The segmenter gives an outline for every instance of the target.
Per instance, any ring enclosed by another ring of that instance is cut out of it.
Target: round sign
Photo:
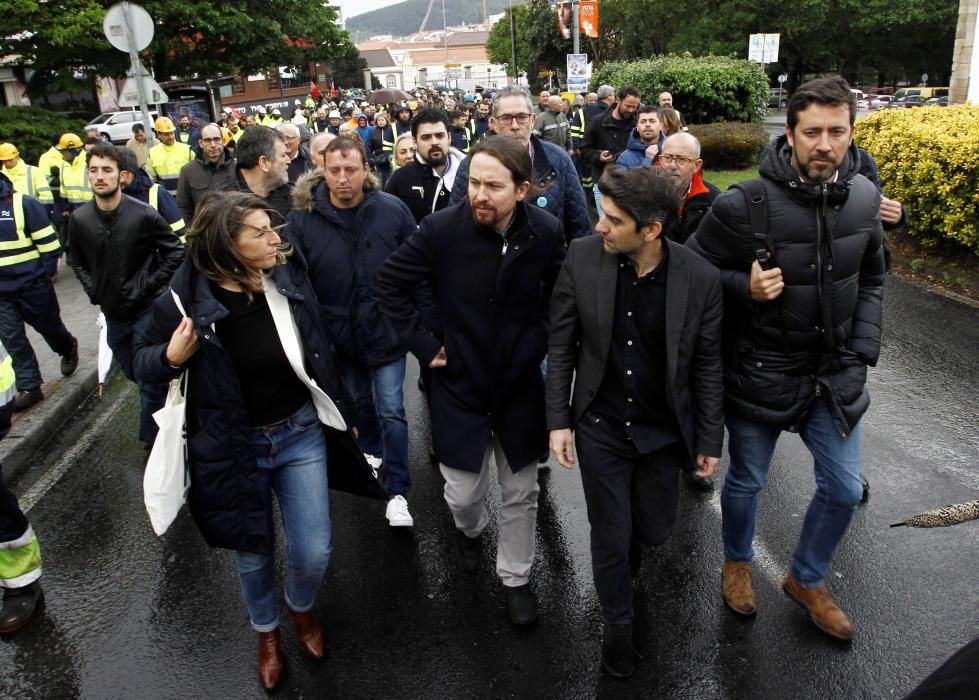
[[[788,78],[787,74],[782,73],[778,77],[778,83],[782,83],[786,82]]]
[[[152,40],[154,35],[154,24],[150,15],[143,7],[127,2],[122,2],[114,5],[107,10],[103,23],[104,34],[112,46],[121,51],[128,52],[132,50],[140,51],[146,48]],[[127,13],[132,30],[133,45],[130,44],[126,27],[126,17]]]
[[[926,85],[930,76],[926,73],[922,73],[920,80],[922,85]]]

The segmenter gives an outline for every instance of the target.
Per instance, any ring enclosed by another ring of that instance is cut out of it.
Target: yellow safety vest
[[[87,156],[80,152],[71,163],[63,162],[61,166],[60,187],[60,194],[63,199],[67,200],[72,210],[93,199],[93,194],[87,172]]]
[[[148,189],[148,205],[154,210],[159,212],[159,197],[160,185],[154,184]],[[175,233],[184,230],[186,227],[184,220],[181,218],[169,224]],[[186,243],[186,235],[180,235],[179,238],[182,243]]]
[[[4,254],[0,259],[0,268],[12,266],[26,261],[38,259],[41,253],[57,252],[60,248],[60,244],[53,226],[49,223],[36,231],[26,232],[25,218],[23,200],[25,195],[18,193],[14,193],[12,199],[15,236],[14,240],[0,240],[0,249]]]
[[[51,176],[50,173],[52,167],[60,167],[63,162],[62,154],[53,146],[40,156],[37,166],[44,177],[50,181]]]
[[[11,181],[15,192],[19,192],[35,198],[44,205],[53,204],[53,195],[50,185],[38,168],[28,165],[22,158],[14,168],[3,167],[2,171]]]
[[[11,358],[2,344],[0,344],[0,405],[5,405],[13,399],[16,393],[15,384],[15,374]]]
[[[381,134],[382,150],[386,152],[394,153],[397,135],[394,125],[389,124],[387,127],[383,127],[380,132]],[[391,140],[387,140],[385,137],[385,129],[389,128],[391,129]]]
[[[160,143],[150,149],[148,162],[155,174],[157,179],[171,194],[175,195],[180,172],[183,167],[194,160],[193,151],[185,144],[176,142],[171,145]]]

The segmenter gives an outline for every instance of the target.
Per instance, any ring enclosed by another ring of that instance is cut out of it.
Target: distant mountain
[[[355,42],[364,41],[373,35],[390,34],[394,36],[408,35],[418,31],[429,6],[429,0],[405,0],[404,2],[352,17],[346,21],[346,28]],[[483,20],[483,0],[445,0],[445,26],[454,26],[479,22]],[[442,0],[435,0],[424,29],[430,31],[443,28]],[[497,14],[504,11],[510,4],[509,0],[487,0],[486,4],[489,15]],[[520,4],[520,0],[514,0],[514,4]]]

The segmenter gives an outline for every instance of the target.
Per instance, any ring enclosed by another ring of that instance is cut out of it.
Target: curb
[[[34,457],[45,444],[54,438],[60,428],[76,413],[79,408],[98,388],[98,368],[92,367],[77,373],[66,379],[45,387],[46,394],[44,400],[17,419],[16,429],[0,442],[0,462],[3,466],[5,480],[12,483],[27,471]],[[117,370],[114,366],[110,376]]]

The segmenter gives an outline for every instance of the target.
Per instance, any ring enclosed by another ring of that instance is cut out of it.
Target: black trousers
[[[16,497],[7,487],[2,475],[2,465],[0,465],[0,543],[11,542],[23,536],[28,527],[28,520],[20,508]],[[0,440],[9,432],[11,418],[13,411],[13,400],[0,406]]]
[[[634,555],[641,545],[657,546],[669,539],[675,525],[679,493],[679,473],[688,460],[681,443],[677,442],[651,453],[639,454],[620,425],[586,412],[576,427],[576,447],[590,526],[590,541],[594,579],[604,621],[610,624],[629,624],[633,617],[633,595],[630,568],[630,551]]]
[[[35,352],[29,341],[25,328],[25,323],[29,324],[40,334],[55,353],[65,355],[72,351],[73,337],[62,322],[59,303],[52,283],[48,277],[37,277],[16,292],[0,294],[0,339],[11,356],[16,376],[17,391],[30,391],[42,385],[42,378]]]

